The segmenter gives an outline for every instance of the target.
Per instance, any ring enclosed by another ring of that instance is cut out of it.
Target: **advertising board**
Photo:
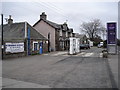
[[[24,52],[24,43],[6,43],[5,46],[5,51],[8,52],[13,53]]]

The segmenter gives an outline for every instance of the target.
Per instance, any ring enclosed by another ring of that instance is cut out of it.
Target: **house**
[[[88,40],[87,36],[84,34],[74,33],[74,37],[80,38],[80,44],[88,44],[89,43]]]
[[[8,24],[3,25],[3,32],[4,48],[5,46],[4,51],[4,58],[14,57],[18,57],[30,55],[35,54],[41,54],[47,52],[48,52],[48,40],[36,30],[28,23],[26,22],[13,23],[13,18],[12,20],[10,15],[9,17],[8,22]]]
[[[49,50],[52,51],[53,51],[68,50],[69,46],[69,37],[72,37],[73,29],[69,28],[71,29],[69,29],[66,23],[62,24],[58,24],[50,21],[48,19],[47,21],[47,16],[44,11],[40,16],[40,18],[33,26],[37,31],[46,37],[49,41]]]

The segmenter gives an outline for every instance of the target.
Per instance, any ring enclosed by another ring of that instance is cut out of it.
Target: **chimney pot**
[[[40,19],[42,19],[46,20],[47,18],[47,14],[46,16],[45,12],[42,12],[41,16],[40,14]]]
[[[13,19],[11,19],[11,15],[9,15],[8,24],[12,24],[13,23]]]
[[[9,15],[9,19],[11,19],[11,15]]]

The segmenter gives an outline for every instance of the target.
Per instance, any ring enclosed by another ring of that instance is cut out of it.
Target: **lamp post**
[[[2,53],[1,58],[3,61],[3,52],[4,48],[3,39],[3,14],[1,14],[1,51],[2,52],[1,55]]]

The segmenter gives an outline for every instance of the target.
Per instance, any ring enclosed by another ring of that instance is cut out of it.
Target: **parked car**
[[[80,44],[80,49],[90,49],[90,48],[89,44]]]
[[[98,44],[98,48],[101,48],[103,46],[100,44]]]

